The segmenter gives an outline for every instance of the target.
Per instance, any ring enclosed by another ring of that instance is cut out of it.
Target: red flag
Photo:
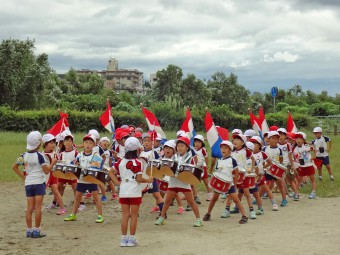
[[[102,125],[111,133],[115,131],[114,121],[112,115],[111,107],[109,101],[107,101],[107,107],[105,111],[99,118],[101,122]]]
[[[145,117],[146,121],[148,125],[149,130],[154,130],[162,136],[162,139],[166,139],[166,136],[159,123],[157,119],[153,113],[149,110],[144,107],[142,107],[142,110]]]
[[[287,127],[287,132],[297,133],[298,131],[297,127],[296,126],[292,116],[290,112],[288,112]]]
[[[216,126],[216,128],[218,132],[218,133],[222,140],[229,140],[229,134],[228,129],[218,126]]]
[[[196,135],[194,128],[189,106],[188,108],[187,106],[186,113],[186,117],[180,129],[181,130],[185,131],[185,132],[188,136],[190,140],[192,147],[194,143],[194,139],[193,139]]]
[[[249,112],[250,120],[252,127],[253,130],[257,132],[258,136],[259,135],[261,131],[260,124],[259,125],[260,121],[259,118],[254,115],[250,110]]]
[[[60,116],[60,120],[52,127],[46,132],[55,136],[59,135],[61,133],[69,127],[68,119],[68,115],[67,113],[59,112]]]
[[[261,106],[259,110],[259,124],[258,122],[260,129],[261,127],[262,134],[267,133],[265,132],[269,132],[269,129],[265,116],[262,106]]]

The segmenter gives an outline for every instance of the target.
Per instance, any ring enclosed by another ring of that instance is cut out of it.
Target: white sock
[[[136,239],[135,235],[130,235],[129,239],[133,240]]]

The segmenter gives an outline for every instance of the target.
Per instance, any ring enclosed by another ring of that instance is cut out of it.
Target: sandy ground
[[[78,214],[78,222],[63,222],[64,216],[55,215],[56,210],[48,211],[44,209],[43,214],[43,227],[48,236],[40,239],[25,238],[25,202],[24,188],[22,183],[1,183],[1,191],[0,202],[1,206],[0,223],[0,254],[105,254],[235,254],[340,254],[340,198],[309,200],[306,196],[302,196],[300,202],[289,201],[289,206],[285,208],[280,208],[278,212],[272,212],[269,200],[264,200],[265,215],[259,217],[255,220],[250,220],[248,224],[242,225],[238,224],[241,215],[234,215],[226,220],[219,217],[224,207],[224,203],[221,199],[215,206],[211,221],[205,222],[202,228],[193,228],[194,216],[192,212],[187,212],[182,215],[176,215],[176,205],[170,208],[169,215],[166,225],[160,226],[154,225],[156,215],[148,213],[153,204],[153,198],[148,194],[144,199],[141,208],[137,235],[140,245],[136,247],[119,247],[120,235],[120,206],[117,201],[108,201],[104,206],[105,223],[101,224],[95,223],[96,211],[92,201],[87,201],[87,210]],[[207,209],[208,202],[203,201],[199,207],[202,218]],[[65,197],[65,203],[71,202],[71,191],[68,186]],[[44,201],[45,206],[51,201],[52,196],[46,195]],[[201,194],[202,201],[206,195]]]

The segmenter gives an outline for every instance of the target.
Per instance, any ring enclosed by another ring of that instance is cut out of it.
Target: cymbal
[[[178,173],[177,179],[178,179],[183,182],[191,185],[196,185],[200,183],[200,181],[192,174],[188,172],[183,172],[179,174]]]
[[[70,172],[66,172],[65,176],[67,180],[68,179],[73,180],[77,180],[78,179],[77,176]]]
[[[62,171],[57,170],[52,173],[54,177],[58,178],[67,179],[68,179]]]
[[[148,166],[146,169],[146,174],[149,176],[151,176],[158,179],[162,179],[163,177],[163,173],[162,175],[158,168],[154,167],[152,169],[152,176],[151,173],[151,167]]]
[[[99,185],[104,186],[104,183],[103,183],[94,177],[89,175],[88,176],[84,176],[83,179],[84,181],[95,184]]]
[[[164,175],[168,176],[173,177],[174,175],[173,171],[167,166],[163,165],[165,166],[161,166],[160,168],[160,172],[163,176]]]

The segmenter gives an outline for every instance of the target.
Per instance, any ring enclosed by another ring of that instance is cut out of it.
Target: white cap
[[[61,134],[63,133],[59,134],[56,136],[56,140],[57,142],[64,141],[64,137],[65,138],[63,134]]]
[[[28,134],[26,139],[27,141],[27,150],[31,150],[35,149],[40,145],[42,140],[42,136],[40,132],[38,131],[33,131]]]
[[[57,139],[51,134],[44,134],[42,138],[43,143],[46,143],[51,141],[55,139]]]
[[[251,142],[246,142],[246,147],[252,151],[254,150],[254,144]]]
[[[220,145],[220,148],[222,145],[226,145],[232,150],[234,150],[234,146],[233,146],[232,142],[225,140],[223,140]]]
[[[65,141],[66,137],[71,137],[74,142],[74,137],[70,132],[68,133],[65,135],[64,134],[63,141],[64,139]]]
[[[322,133],[322,128],[320,127],[316,127],[313,129],[313,133],[320,133],[318,132]]]
[[[63,131],[62,134],[64,137],[72,135],[69,129],[67,129]]]
[[[107,137],[102,137],[100,140],[100,142],[107,141],[109,143],[110,143],[110,139]]]
[[[125,142],[125,151],[134,151],[140,148],[140,142],[137,138],[133,137],[129,137]]]
[[[100,138],[100,136],[97,130],[93,129],[91,129],[88,134],[90,134],[94,136],[96,140],[99,140]]]
[[[253,136],[249,141],[253,143],[255,142],[260,144],[261,146],[262,142],[262,139],[258,136]]]
[[[306,134],[303,132],[299,132],[295,134],[295,138],[304,138],[302,139],[306,140]]]
[[[158,133],[157,132],[157,136],[155,140],[161,141],[162,140],[162,136]]]
[[[167,140],[169,141],[165,142],[164,147],[166,146],[170,147],[175,150],[176,146],[176,144],[175,140]]]
[[[186,132],[182,130],[179,130],[179,132],[178,130],[176,134],[177,138],[184,135],[185,133],[186,135]]]
[[[96,142],[96,137],[94,135],[88,134],[87,135],[83,137],[83,141],[86,139],[91,139],[95,144]]]
[[[238,134],[242,135],[243,134],[242,130],[238,129],[234,129],[232,132],[232,134]]]
[[[242,140],[244,144],[247,142],[246,136],[245,136],[241,134],[235,133],[237,134],[233,134],[232,139],[234,139],[238,138]]]
[[[198,134],[199,135],[197,135],[193,138],[199,140],[204,144],[204,137],[203,136]]]
[[[280,136],[278,132],[276,131],[270,131],[268,134],[268,138],[272,137],[273,136]]]
[[[284,128],[280,128],[276,131],[278,132],[281,132],[287,134],[287,130]]]
[[[257,135],[256,131],[253,130],[253,129],[249,129],[245,131],[244,134],[246,136],[252,137]]]

